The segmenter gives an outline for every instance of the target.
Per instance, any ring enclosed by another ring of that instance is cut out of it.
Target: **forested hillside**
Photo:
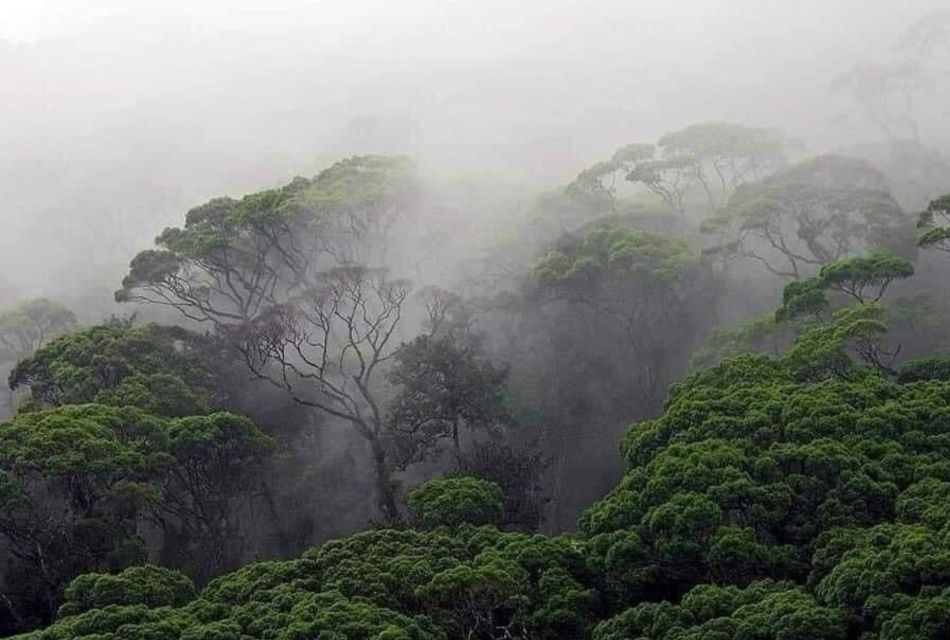
[[[68,585],[54,625],[23,638],[223,638],[566,638],[683,640],[733,637],[784,640],[867,638],[886,640],[947,637],[950,632],[950,511],[950,457],[946,448],[950,423],[950,385],[945,361],[909,365],[896,381],[848,356],[850,336],[857,335],[850,324],[844,332],[810,327],[782,358],[741,354],[674,384],[661,417],[632,425],[621,446],[629,469],[614,491],[584,512],[579,533],[548,536],[499,529],[505,500],[498,484],[465,476],[427,482],[409,493],[406,525],[374,529],[315,547],[296,559],[254,563],[199,588],[181,572],[150,565],[134,566],[112,574],[85,574]],[[85,405],[69,412],[30,413],[5,428],[5,444],[40,425],[73,415],[116,433],[142,413]],[[236,422],[218,414],[208,419],[218,433],[235,430]],[[168,426],[173,438],[187,425],[178,420]]]
[[[10,25],[47,3],[11,3],[0,17],[0,460],[0,637],[21,640],[949,640],[950,630],[950,159],[946,120],[950,9],[913,17],[894,3],[560,2],[209,0],[175,2],[79,0],[55,4],[85,37],[6,43]]]
[[[947,352],[948,196],[933,197],[921,212],[906,209],[890,191],[900,180],[858,157],[807,153],[779,131],[711,122],[673,131],[655,145],[631,144],[539,199],[501,234],[485,231],[477,248],[449,241],[461,219],[446,215],[447,193],[404,156],[354,156],[278,188],[201,204],[134,258],[114,297],[131,313],[80,327],[75,314],[49,299],[23,302],[0,315],[0,356],[8,364],[13,416],[0,427],[1,632],[32,640],[211,640],[592,638],[596,640],[934,640],[950,637],[950,364]]]

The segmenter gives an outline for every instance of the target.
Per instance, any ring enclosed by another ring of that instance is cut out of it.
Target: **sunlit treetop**
[[[355,156],[338,162],[317,174],[302,193],[302,200],[318,211],[332,213],[337,208],[350,214],[356,214],[359,210],[382,217],[385,208],[404,206],[417,195],[419,187],[413,162],[404,156]]]

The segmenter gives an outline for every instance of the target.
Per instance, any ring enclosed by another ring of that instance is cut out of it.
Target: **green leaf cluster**
[[[472,477],[463,476],[437,479],[428,481],[410,491],[407,497],[406,503],[415,522],[424,527],[457,526],[463,523],[468,523],[476,525],[497,523],[501,516],[505,497],[500,487],[495,483]]]
[[[152,324],[135,327],[121,321],[87,328],[58,337],[29,357],[19,362],[10,375],[10,387],[29,386],[33,401],[39,406],[56,406],[72,404],[95,403],[116,406],[135,406],[155,415],[180,416],[208,413],[220,404],[213,374],[200,356],[199,337],[181,328]]]

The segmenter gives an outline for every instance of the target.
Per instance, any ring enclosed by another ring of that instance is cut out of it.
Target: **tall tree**
[[[692,158],[694,165],[694,177],[707,197],[709,206],[714,209],[723,205],[737,188],[743,184],[761,179],[784,167],[788,161],[786,155],[797,143],[787,138],[778,129],[756,128],[725,122],[705,122],[668,133],[661,137],[658,144],[665,156]]]
[[[662,387],[668,379],[671,362],[669,350],[677,348],[677,340],[667,341],[671,331],[682,332],[694,322],[704,323],[712,319],[707,306],[703,305],[702,318],[696,316],[698,298],[715,297],[717,289],[707,269],[684,241],[632,229],[605,227],[591,230],[581,237],[567,236],[535,265],[534,276],[537,300],[544,304],[565,304],[575,308],[586,308],[597,314],[597,322],[620,329],[629,359],[625,365],[633,373],[635,399],[651,406],[658,401]]]
[[[913,276],[914,266],[908,261],[885,252],[875,252],[865,256],[860,256],[823,265],[817,277],[825,287],[849,296],[859,303],[875,303],[880,301],[893,281]]]
[[[147,504],[161,499],[152,482],[154,472],[167,461],[167,436],[160,420],[131,408],[118,409],[101,405],[81,405],[21,414],[12,421],[0,426],[0,531],[11,553],[28,576],[10,595],[21,602],[43,603],[37,610],[43,619],[53,618],[64,585],[81,572],[119,568],[144,559],[144,546],[136,534],[136,516]]]
[[[618,149],[608,161],[599,162],[581,172],[567,188],[567,192],[608,201],[611,210],[617,211],[618,178],[645,187],[661,199],[673,211],[683,210],[692,189],[701,189],[708,207],[715,209],[723,204],[737,187],[746,182],[762,178],[785,165],[787,152],[795,145],[781,133],[775,129],[755,128],[724,122],[704,122],[664,134],[656,144],[630,144]]]
[[[298,403],[316,408],[350,425],[369,445],[373,461],[380,509],[388,520],[398,520],[399,512],[391,477],[391,463],[387,453],[385,416],[377,385],[382,367],[393,355],[394,335],[401,319],[405,302],[410,290],[407,282],[389,279],[384,270],[356,266],[334,268],[320,275],[316,286],[287,304],[273,307],[265,314],[231,332],[227,338],[243,356],[245,364],[254,375],[284,390]]]
[[[183,228],[169,228],[156,238],[157,249],[143,251],[132,260],[129,272],[116,295],[117,301],[150,303],[172,307],[191,319],[221,327],[248,321],[286,301],[313,283],[314,275],[334,266],[353,264],[381,267],[380,251],[393,224],[403,214],[417,191],[411,164],[405,157],[357,156],[336,163],[310,180],[298,177],[284,187],[251,194],[241,199],[217,198],[188,212]]]
[[[273,448],[273,442],[248,418],[223,412],[208,415],[188,416],[170,421],[167,426],[168,450],[174,461],[161,476],[162,500],[154,514],[168,534],[177,544],[165,546],[165,555],[188,568],[193,576],[204,581],[238,565],[243,549],[242,530],[237,520],[238,515],[258,498],[260,478],[253,473]]]
[[[773,274],[798,279],[828,262],[833,262],[851,254],[877,249],[888,249],[899,255],[906,252],[910,232],[908,219],[888,191],[886,177],[866,162],[839,156],[825,155],[790,167],[758,182],[746,184],[736,190],[725,207],[706,221],[703,231],[720,234],[721,244],[707,252],[752,259]]]
[[[448,441],[457,460],[462,457],[462,430],[498,430],[509,424],[510,418],[503,404],[507,375],[506,369],[494,366],[481,352],[477,341],[462,339],[447,335],[424,335],[402,345],[394,352],[394,365],[387,376],[397,390],[389,409],[389,426],[401,466],[420,461],[431,455],[442,442]]]
[[[336,163],[310,180],[299,178],[282,188],[250,195],[240,200],[218,199],[189,212],[183,229],[167,229],[157,240],[160,250],[138,254],[116,298],[121,301],[139,301],[171,306],[194,320],[212,323],[218,336],[237,351],[252,374],[287,392],[297,403],[316,408],[350,426],[369,444],[376,476],[380,507],[387,520],[399,517],[384,438],[385,423],[377,376],[390,355],[410,287],[406,281],[390,278],[384,268],[389,232],[419,192],[410,161],[402,157],[358,156]]]

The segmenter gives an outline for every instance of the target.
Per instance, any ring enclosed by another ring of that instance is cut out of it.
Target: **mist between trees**
[[[914,105],[939,77],[950,21],[939,11],[918,23],[898,42],[892,66],[857,65],[833,79],[831,90],[848,97],[877,134],[859,143],[819,149],[778,127],[705,119],[648,139],[621,139],[570,178],[545,190],[482,177],[450,177],[407,155],[368,153],[330,159],[317,172],[250,193],[212,197],[157,234],[114,281],[114,305],[90,294],[43,298],[14,280],[0,290],[0,363],[9,382],[0,414],[0,635],[30,639],[455,639],[570,638],[672,640],[920,640],[950,637],[950,449],[950,341],[950,162]]]

